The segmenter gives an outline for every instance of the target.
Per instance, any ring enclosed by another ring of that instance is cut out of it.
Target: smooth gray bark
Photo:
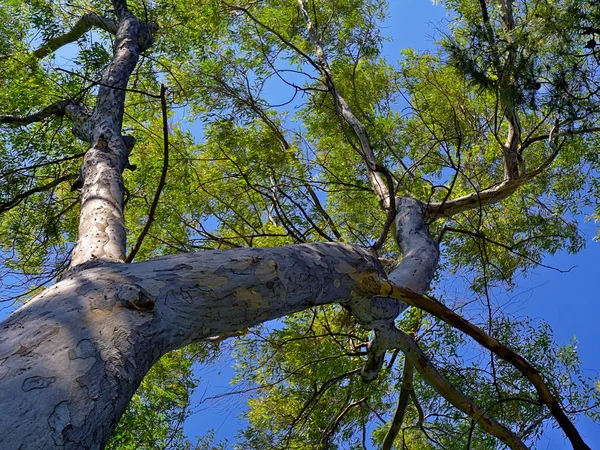
[[[367,276],[381,276],[382,272],[377,260],[363,249],[344,244],[321,243],[273,248],[229,250],[177,255],[134,264],[91,262],[81,267],[81,271],[47,289],[5,320],[0,331],[0,399],[0,449],[99,449],[106,443],[135,390],[153,363],[166,352],[196,341],[238,330],[317,305],[336,303],[342,304],[368,302],[359,286]]]

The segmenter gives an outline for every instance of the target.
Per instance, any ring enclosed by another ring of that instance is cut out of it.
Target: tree
[[[384,448],[498,447],[529,448],[548,421],[560,427],[575,449],[588,448],[573,423],[576,413],[596,414],[597,391],[581,375],[573,348],[554,345],[548,327],[514,319],[493,306],[488,294],[494,286],[511,287],[517,275],[539,265],[543,256],[564,248],[577,252],[583,243],[571,218],[593,204],[597,189],[598,56],[594,40],[600,9],[584,2],[447,1],[455,17],[436,54],[405,51],[398,67],[379,56],[384,2],[368,0],[229,2],[219,0],[195,2],[55,2],[10,0],[2,12],[2,151],[1,217],[4,282],[23,285],[17,296],[29,300],[3,322],[0,347],[1,448],[103,448],[148,370],[167,352],[237,335],[242,378],[264,388],[248,413],[253,426],[240,435],[244,447],[309,448],[362,447],[369,421],[378,416],[385,424],[375,427],[374,440]],[[471,272],[473,294],[484,300],[464,308],[433,299],[437,273]],[[185,105],[204,125],[204,142],[196,145],[189,131],[173,123],[175,107]],[[176,415],[158,419],[154,443],[183,445]],[[178,371],[167,361],[158,377],[183,376],[182,398],[193,385],[186,354],[178,353]],[[75,67],[63,68],[50,56],[76,41]],[[266,93],[273,80],[289,89],[291,101],[274,103]],[[483,352],[475,365],[464,365],[464,349],[474,341]],[[283,328],[263,336],[258,324],[284,316]],[[127,431],[120,428],[110,446],[128,448]],[[153,404],[141,402],[133,410],[148,415]],[[176,399],[159,403],[165,408],[182,408]],[[486,321],[466,320],[484,311]],[[146,400],[163,397],[145,390]],[[302,124],[294,130],[288,113]]]

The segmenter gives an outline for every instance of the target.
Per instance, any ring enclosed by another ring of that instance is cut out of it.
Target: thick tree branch
[[[121,134],[126,89],[131,75],[140,57],[140,53],[153,44],[152,27],[139,20],[129,11],[125,0],[114,0],[113,5],[119,21],[115,38],[113,59],[104,72],[98,92],[96,105],[90,121],[91,125],[90,139],[91,147],[86,154],[81,170],[83,185],[81,192],[81,208],[77,242],[74,248],[71,263],[72,267],[93,259],[124,262],[126,258],[126,234],[123,213],[124,190],[122,173],[128,164],[128,156],[133,144]]]
[[[422,293],[428,290],[436,270],[439,258],[439,253],[436,242],[429,235],[424,218],[424,206],[420,201],[407,197],[397,197],[396,202],[398,209],[395,222],[396,230],[396,238],[403,255],[401,262],[390,273],[387,278],[391,282]],[[385,353],[389,348],[384,341],[380,342],[377,330],[384,325],[393,324],[396,317],[409,306],[405,303],[400,302],[395,305],[384,298],[374,298],[370,303],[360,302],[356,304],[351,302],[349,306],[351,311],[364,328],[375,330],[375,338],[368,349],[368,358],[361,375],[367,381],[375,379],[384,361]]]
[[[0,422],[4,426],[0,437],[0,448],[97,448],[105,443],[145,373],[162,354],[193,342],[238,331],[265,321],[323,304],[346,302],[351,298],[365,298],[360,285],[364,277],[384,276],[376,258],[360,247],[336,243],[320,243],[273,248],[260,248],[214,251],[157,258],[146,262],[127,264],[91,261],[68,274],[68,278],[56,284],[31,300],[2,323],[0,342],[1,372],[3,388],[0,392]],[[27,371],[19,370],[25,362]],[[21,393],[17,402],[14,397],[17,392]]]
[[[50,39],[32,53],[35,57],[41,59],[57,50],[65,45],[76,41],[91,29],[96,28],[104,30],[112,34],[116,34],[117,30],[117,23],[110,19],[92,12],[84,14],[73,26],[68,32]]]

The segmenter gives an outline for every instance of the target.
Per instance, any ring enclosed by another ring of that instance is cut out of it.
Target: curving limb
[[[163,124],[163,164],[159,181],[146,221],[146,223],[134,245],[126,259],[126,262],[129,263],[133,261],[142,244],[144,239],[148,232],[155,218],[156,209],[157,209],[161,194],[166,184],[166,179],[169,166],[169,140],[168,117],[166,98],[166,88],[164,84],[162,84],[160,93],[161,101],[161,108]]]
[[[411,393],[413,390],[413,384],[414,366],[407,360],[405,360],[402,378],[402,384],[398,400],[398,403],[390,428],[387,433],[382,444],[382,450],[391,450],[393,447],[393,443],[401,429]]]
[[[552,151],[540,165],[535,169],[516,178],[507,178],[500,183],[480,191],[450,200],[436,203],[427,204],[426,215],[429,221],[444,217],[448,218],[460,213],[470,210],[497,203],[509,197],[513,194],[522,186],[528,183],[543,172],[553,163],[557,156],[560,148],[556,143],[555,127],[547,137],[547,141]]]
[[[73,174],[68,174],[56,178],[50,182],[44,185],[38,186],[17,195],[13,198],[5,202],[0,203],[0,213],[7,211],[15,207],[20,204],[23,200],[37,193],[48,191],[56,187],[62,183],[69,180],[73,180],[77,178],[77,175]]]
[[[42,121],[53,116],[61,116],[65,114],[66,106],[71,102],[68,100],[63,100],[52,104],[38,111],[28,115],[23,116],[15,115],[0,115],[0,124],[3,124],[17,126],[23,126]]]
[[[317,68],[323,77],[323,81],[332,96],[336,111],[338,114],[352,130],[359,142],[360,147],[359,152],[366,165],[369,178],[373,189],[381,205],[386,209],[391,209],[393,205],[393,185],[388,185],[384,179],[387,170],[377,163],[373,150],[370,143],[368,134],[366,129],[362,123],[355,115],[345,100],[337,89],[333,80],[333,76],[327,58],[317,34],[317,31],[304,4],[304,0],[298,0],[298,4],[302,15],[304,19],[309,36],[314,47],[317,58],[315,62]]]
[[[512,449],[527,450],[527,448],[517,435],[498,422],[483,409],[457,389],[443,377],[411,337],[402,331],[395,328],[389,328],[381,331],[388,335],[391,345],[401,350],[409,362],[414,365],[424,379],[441,395],[454,406],[468,415],[487,432],[499,439]]]
[[[74,99],[66,99],[54,103],[36,112],[24,116],[16,115],[0,115],[0,124],[4,124],[12,126],[24,126],[43,121],[51,117],[61,117],[65,116],[72,120],[73,124],[73,133],[79,138],[88,143],[91,139],[91,133],[89,120],[92,114],[91,109]]]
[[[396,197],[397,212],[395,222],[395,236],[403,256],[402,260],[389,274],[387,278],[392,283],[407,287],[416,292],[424,292],[428,290],[435,273],[439,259],[439,251],[436,243],[429,235],[425,221],[424,210],[424,204],[418,200],[408,197]],[[351,302],[350,307],[353,314],[363,327],[375,330],[375,338],[368,349],[368,357],[361,375],[367,381],[375,379],[381,369],[386,351],[390,348],[377,330],[382,324],[389,325],[408,307],[407,303],[399,302],[395,304],[384,298],[375,298],[370,302]]]
[[[556,398],[552,394],[536,368],[524,358],[489,335],[481,329],[468,321],[435,299],[422,295],[403,287],[395,285],[387,281],[380,281],[379,286],[379,295],[397,299],[428,312],[471,337],[481,345],[512,365],[533,384],[541,400],[548,408],[572,444],[574,449],[590,450]],[[379,283],[375,282],[370,288],[371,290]]]

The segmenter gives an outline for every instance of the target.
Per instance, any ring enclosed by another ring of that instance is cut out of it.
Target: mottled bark
[[[2,325],[0,336],[0,417],[0,449],[99,449],[105,444],[145,373],[160,356],[169,351],[193,342],[229,333],[317,305],[366,301],[361,286],[383,275],[377,260],[363,249],[343,244],[308,244],[276,248],[211,251],[160,258],[143,263],[123,264],[104,262],[91,262],[33,299],[9,317]]]

